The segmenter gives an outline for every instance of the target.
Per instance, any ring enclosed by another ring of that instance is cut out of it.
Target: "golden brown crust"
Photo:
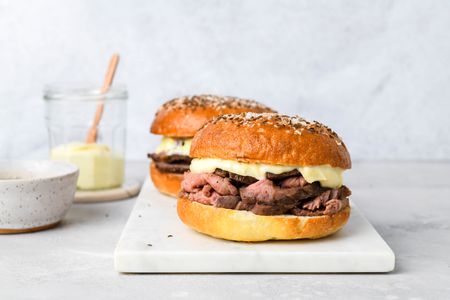
[[[209,120],[216,116],[224,114],[232,114],[244,112],[275,112],[268,107],[253,100],[241,99],[233,97],[224,97],[209,95],[197,95],[199,96],[183,97],[174,99],[162,105],[156,114],[150,130],[152,133],[172,137],[191,137]]]
[[[282,165],[306,166],[329,165],[346,169],[351,168],[351,159],[345,145],[335,132],[324,125],[317,122],[309,122],[297,116],[291,117],[269,113],[260,114],[250,113],[244,113],[237,115],[228,115],[220,116],[207,123],[194,137],[190,150],[190,156],[196,158],[215,158],[248,162]]]
[[[158,170],[152,161],[150,164],[150,175],[154,185],[161,193],[174,197],[178,197],[177,196],[181,188],[181,182],[183,179],[183,174],[167,173],[163,173]]]
[[[178,215],[184,224],[199,232],[218,238],[236,241],[254,242],[270,240],[316,239],[327,236],[334,233],[343,227],[347,222],[349,218],[351,209],[348,207],[331,216],[327,215],[315,217],[301,217],[289,215],[271,216],[262,216],[253,214],[252,212],[228,209],[214,207],[191,201],[185,198],[179,198],[177,206]]]

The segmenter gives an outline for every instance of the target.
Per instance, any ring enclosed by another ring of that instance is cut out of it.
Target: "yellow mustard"
[[[106,189],[118,187],[123,183],[124,177],[124,160],[122,156],[113,153],[107,145],[99,144],[71,143],[53,148],[51,152],[51,158],[55,160],[60,160],[69,162],[77,165],[80,171],[77,184],[77,188],[83,190],[91,190]]]

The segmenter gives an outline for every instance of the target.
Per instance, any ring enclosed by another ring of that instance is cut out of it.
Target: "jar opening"
[[[125,100],[128,96],[127,90],[125,85],[121,84],[115,84],[105,93],[101,93],[99,85],[88,83],[52,83],[44,86],[44,100],[61,100],[96,101],[101,100],[105,98],[112,99],[118,99]]]

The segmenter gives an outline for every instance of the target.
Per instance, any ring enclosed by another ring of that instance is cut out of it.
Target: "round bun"
[[[158,170],[152,161],[150,164],[150,175],[154,185],[161,193],[174,197],[178,197],[177,196],[181,188],[181,182],[183,179],[183,174],[167,173],[163,173]]]
[[[224,114],[234,114],[244,112],[273,112],[275,111],[264,105],[252,100],[241,99],[233,97],[223,97],[211,95],[197,95],[199,96],[182,97],[171,100],[162,105],[156,114],[150,129],[151,133],[172,137],[191,137],[209,120],[216,116]]]
[[[178,198],[177,211],[180,218],[186,225],[199,232],[218,238],[236,241],[254,242],[270,240],[316,239],[327,236],[334,233],[343,227],[347,223],[350,213],[350,206],[331,216],[327,215],[312,217],[301,217],[290,215],[266,216],[256,215],[250,212],[246,211],[218,208],[191,201],[185,198]]]
[[[345,145],[336,133],[324,125],[315,121],[311,122],[297,116],[292,117],[271,113],[242,113],[233,115],[223,115],[215,118],[209,122],[195,135],[190,148],[190,156],[196,158],[214,158],[247,162],[281,165],[308,166],[328,165],[345,169],[351,168],[351,161],[350,156]]]

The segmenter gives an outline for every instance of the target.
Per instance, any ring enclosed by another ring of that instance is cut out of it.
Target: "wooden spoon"
[[[101,120],[104,109],[104,98],[98,103],[95,115],[94,120],[86,138],[86,143],[96,143],[97,139],[98,126]],[[119,61],[119,54],[113,54],[110,60],[109,66],[105,77],[103,85],[100,91],[101,94],[105,94],[109,89],[112,84],[114,77]]]

